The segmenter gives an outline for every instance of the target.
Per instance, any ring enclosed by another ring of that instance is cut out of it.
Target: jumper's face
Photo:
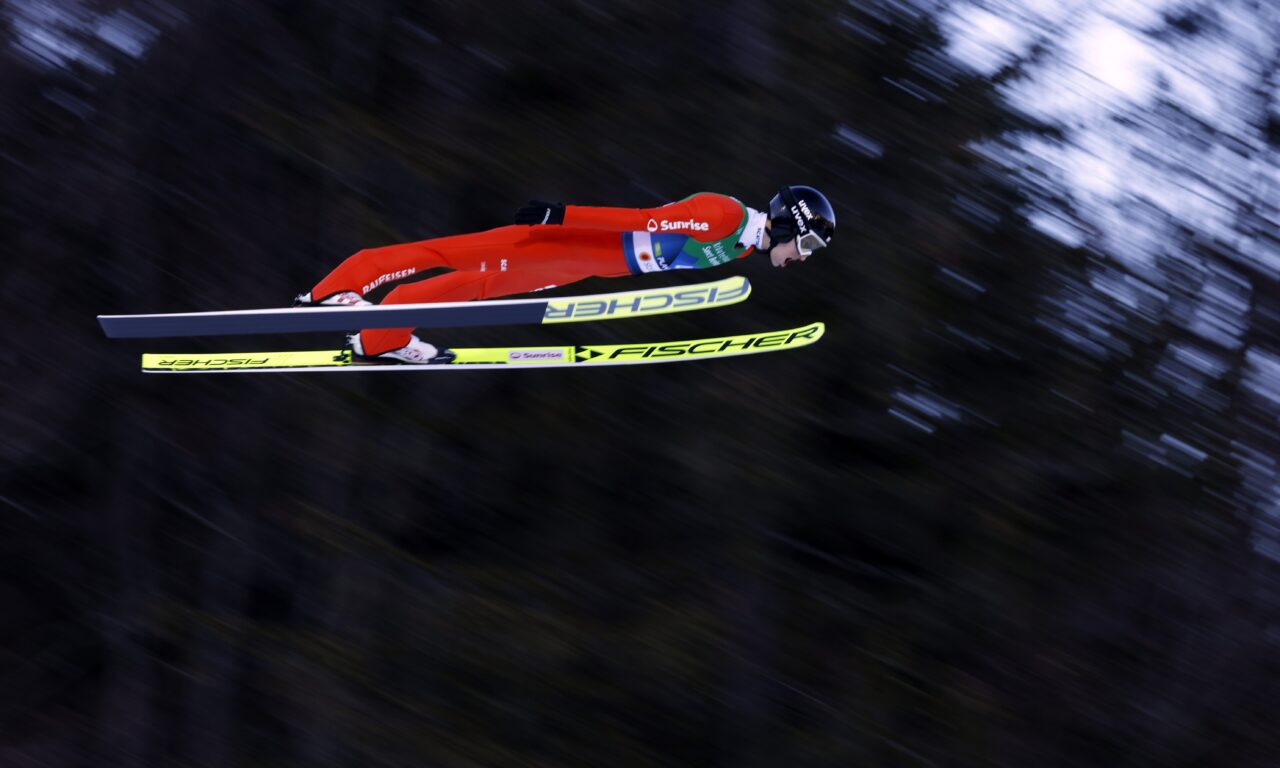
[[[802,262],[809,256],[800,254],[797,247],[796,241],[793,239],[774,247],[769,254],[772,265],[776,267],[784,267],[793,261]]]

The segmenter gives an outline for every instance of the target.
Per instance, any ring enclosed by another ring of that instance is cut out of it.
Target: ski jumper
[[[710,268],[747,255],[761,242],[767,215],[751,209],[732,197],[711,193],[700,193],[658,208],[642,209],[566,206],[562,225],[513,225],[481,232],[362,250],[347,259],[313,288],[311,294],[319,299],[346,290],[363,295],[382,285],[436,268],[449,268],[452,272],[397,286],[380,303],[385,304],[465,301],[519,294],[568,284],[591,277],[614,277],[673,269]],[[407,345],[412,329],[362,330],[361,342],[366,354],[375,355]]]

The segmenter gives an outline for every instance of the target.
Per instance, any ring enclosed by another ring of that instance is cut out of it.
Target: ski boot
[[[318,301],[314,300],[310,291],[296,296],[293,302],[294,307],[343,306],[371,305],[373,303],[366,300],[359,294],[353,291],[342,291],[328,296]]]
[[[358,362],[372,363],[425,364],[440,364],[452,362],[456,357],[455,353],[447,349],[441,350],[433,345],[421,340],[415,335],[411,335],[409,343],[402,347],[374,355],[365,355],[359,333],[353,333],[346,338],[352,350],[354,360]]]

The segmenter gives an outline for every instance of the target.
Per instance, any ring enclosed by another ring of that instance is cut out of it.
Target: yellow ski
[[[825,324],[818,322],[794,329],[690,340],[604,345],[466,348],[454,348],[455,359],[447,363],[420,365],[354,361],[350,350],[221,353],[217,354],[150,353],[142,355],[142,371],[150,373],[403,371],[457,371],[461,370],[555,368],[675,362],[728,357],[796,349],[817,342],[824,334]]]

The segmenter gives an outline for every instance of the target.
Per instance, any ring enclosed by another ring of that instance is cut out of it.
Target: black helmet
[[[807,255],[829,244],[834,234],[836,219],[833,208],[827,198],[820,191],[808,186],[785,186],[770,200],[769,217],[771,222],[770,237],[773,244],[785,243],[793,238],[797,240],[797,248],[802,255]]]

